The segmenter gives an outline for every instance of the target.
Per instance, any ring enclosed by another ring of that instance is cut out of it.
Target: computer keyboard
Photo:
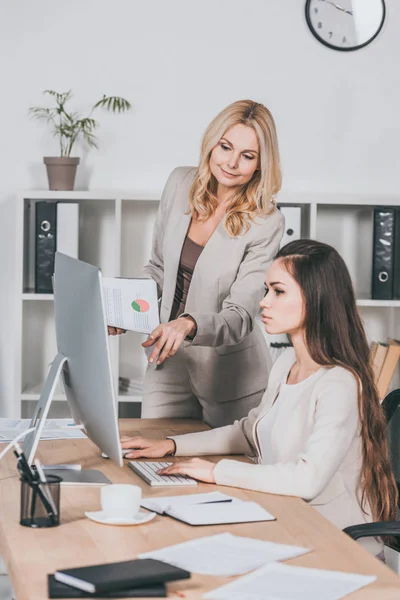
[[[146,482],[151,486],[190,486],[197,485],[197,481],[184,475],[158,475],[157,472],[161,469],[171,465],[173,463],[167,462],[129,461],[128,466]]]

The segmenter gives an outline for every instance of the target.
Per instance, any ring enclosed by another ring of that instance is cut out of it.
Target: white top
[[[272,442],[272,433],[275,426],[284,428],[286,419],[288,414],[295,414],[296,406],[299,400],[299,395],[305,388],[315,385],[316,380],[322,376],[325,369],[318,369],[316,372],[298,383],[294,384],[281,383],[278,395],[268,413],[261,418],[256,427],[256,434],[258,439],[260,451],[258,459],[258,464],[263,464],[265,465],[274,463],[274,452]]]

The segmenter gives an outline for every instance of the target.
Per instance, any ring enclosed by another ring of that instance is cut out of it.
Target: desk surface
[[[19,525],[19,499],[20,485],[15,472],[15,458],[10,451],[0,468],[0,550],[8,569],[18,600],[44,600],[47,596],[46,575],[60,568],[133,559],[138,553],[225,531],[239,535],[312,548],[312,552],[291,560],[286,564],[377,575],[377,582],[349,596],[355,600],[386,600],[400,598],[400,578],[298,498],[277,496],[220,486],[201,484],[194,489],[153,489],[146,484],[127,467],[120,469],[110,461],[102,459],[98,449],[89,440],[68,441],[45,441],[40,443],[38,455],[42,463],[80,463],[87,468],[99,468],[115,483],[134,483],[141,486],[145,497],[189,493],[200,493],[216,489],[245,500],[255,500],[278,518],[273,522],[195,528],[165,516],[157,516],[148,524],[132,527],[108,526],[97,524],[85,518],[84,512],[100,510],[99,488],[63,487],[61,495],[61,525],[53,529],[32,530]],[[159,437],[206,429],[203,423],[187,420],[153,420],[125,419],[120,421],[121,433]],[[168,584],[168,597],[183,597],[189,600],[201,598],[203,593],[227,582],[228,578],[194,575],[190,580]]]

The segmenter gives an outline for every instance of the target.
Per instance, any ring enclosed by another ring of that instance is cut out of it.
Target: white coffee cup
[[[140,487],[132,484],[112,484],[101,487],[101,505],[103,513],[109,518],[128,519],[135,517],[140,509],[140,504],[142,496],[142,491]]]

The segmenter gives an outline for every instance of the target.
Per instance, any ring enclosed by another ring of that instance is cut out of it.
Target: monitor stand
[[[23,452],[29,464],[33,464],[35,454],[47,417],[51,403],[53,399],[56,387],[61,375],[64,366],[69,360],[59,352],[53,361],[44,385],[29,427],[35,429],[31,433],[27,434],[23,443]],[[65,469],[65,465],[59,469],[55,466],[45,470],[47,474],[55,474],[62,478],[62,484],[71,485],[101,485],[110,484],[111,482],[101,471],[91,469],[77,470],[73,465],[71,469]]]

